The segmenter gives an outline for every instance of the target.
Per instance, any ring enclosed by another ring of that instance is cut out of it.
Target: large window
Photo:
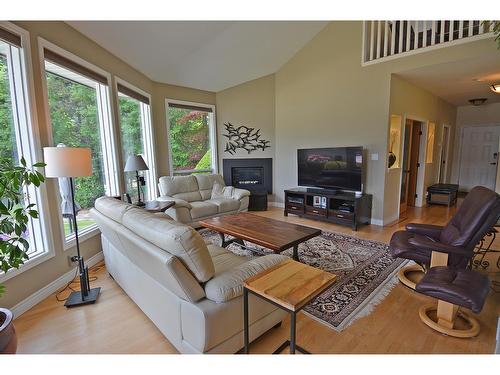
[[[139,89],[133,89],[120,82],[117,85],[121,135],[122,155],[124,165],[130,155],[141,155],[145,161],[150,170],[142,172],[145,177],[146,188],[145,195],[147,200],[152,200],[157,197],[156,188],[156,173],[154,152],[150,113],[149,97],[139,92]],[[126,191],[134,202],[138,200],[137,193],[137,181],[135,172],[124,172],[125,186]]]
[[[60,147],[89,147],[92,154],[93,176],[75,178],[75,200],[76,204],[78,229],[83,235],[97,228],[89,213],[89,209],[93,206],[96,199],[103,195],[117,195],[117,186],[113,139],[112,135],[109,102],[109,90],[107,78],[84,65],[69,58],[67,53],[60,50],[56,53],[51,49],[44,49],[47,95],[52,129],[53,145]],[[58,178],[63,231],[67,241],[73,239],[74,231],[72,224],[73,210],[71,204],[69,178]]]
[[[169,134],[170,164],[172,174],[207,173],[215,172],[217,168],[214,107],[200,104],[171,101],[167,101],[167,110]]]
[[[23,156],[29,166],[40,160],[40,145],[37,144],[38,140],[33,129],[28,94],[29,90],[26,77],[24,52],[22,43],[23,39],[20,35],[21,31],[9,23],[0,22],[0,158],[17,166]],[[26,269],[30,264],[34,265],[43,260],[47,254],[52,254],[46,236],[48,223],[44,220],[45,216],[45,187],[42,183],[40,190],[33,187],[27,188],[25,192],[25,204],[35,203],[37,209],[40,213],[40,219],[30,219],[28,229],[23,235],[30,245],[28,252],[30,258],[21,269]],[[0,276],[3,280],[16,274],[21,271],[13,271]]]

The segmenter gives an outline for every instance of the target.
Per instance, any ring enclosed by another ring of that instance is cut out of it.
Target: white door
[[[479,127],[467,127],[463,128],[460,164],[459,181],[460,189],[468,191],[478,184],[489,188],[495,190],[499,146],[500,126],[481,126]]]

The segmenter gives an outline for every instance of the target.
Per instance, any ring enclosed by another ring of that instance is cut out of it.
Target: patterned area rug
[[[301,261],[307,264],[337,274],[338,280],[333,285],[305,307],[303,311],[319,321],[339,332],[351,324],[354,320],[367,315],[373,310],[374,306],[383,300],[397,283],[396,273],[407,261],[400,259],[393,259],[390,255],[387,244],[358,238],[343,234],[323,231],[321,235],[299,245],[299,256]],[[205,229],[200,231],[206,242],[220,245],[220,236],[215,232]],[[234,243],[227,248],[239,255],[251,255],[252,252]],[[270,251],[247,242],[248,246],[265,253]],[[282,253],[292,258],[292,250],[290,249]]]

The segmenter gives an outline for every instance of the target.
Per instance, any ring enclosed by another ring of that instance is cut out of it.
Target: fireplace
[[[272,158],[246,158],[244,159],[223,159],[223,174],[226,185],[230,185],[239,188],[246,189],[254,193],[263,193],[272,194],[273,187],[272,184]]]

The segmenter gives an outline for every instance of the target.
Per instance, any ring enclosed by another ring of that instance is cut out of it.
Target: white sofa
[[[113,198],[103,197],[96,200],[94,208],[90,211],[102,233],[102,243],[107,271],[129,296],[152,321],[171,343],[182,353],[235,353],[243,347],[243,312],[242,281],[251,276],[283,261],[285,256],[274,254],[255,258],[238,256],[227,250],[218,246],[206,244],[201,236],[191,227],[168,218],[163,214],[155,214]],[[282,310],[250,294],[249,305],[250,339],[253,340],[281,322],[286,315]]]
[[[212,198],[212,190],[215,183],[224,186],[224,181],[222,176],[218,174],[198,174],[186,176],[164,176],[159,179],[159,185],[160,197],[156,200],[163,201],[174,201],[176,204],[165,212],[176,221],[198,227],[198,221],[206,218],[247,211],[248,209],[250,191],[244,189],[232,188],[228,189],[230,194],[223,197]]]

